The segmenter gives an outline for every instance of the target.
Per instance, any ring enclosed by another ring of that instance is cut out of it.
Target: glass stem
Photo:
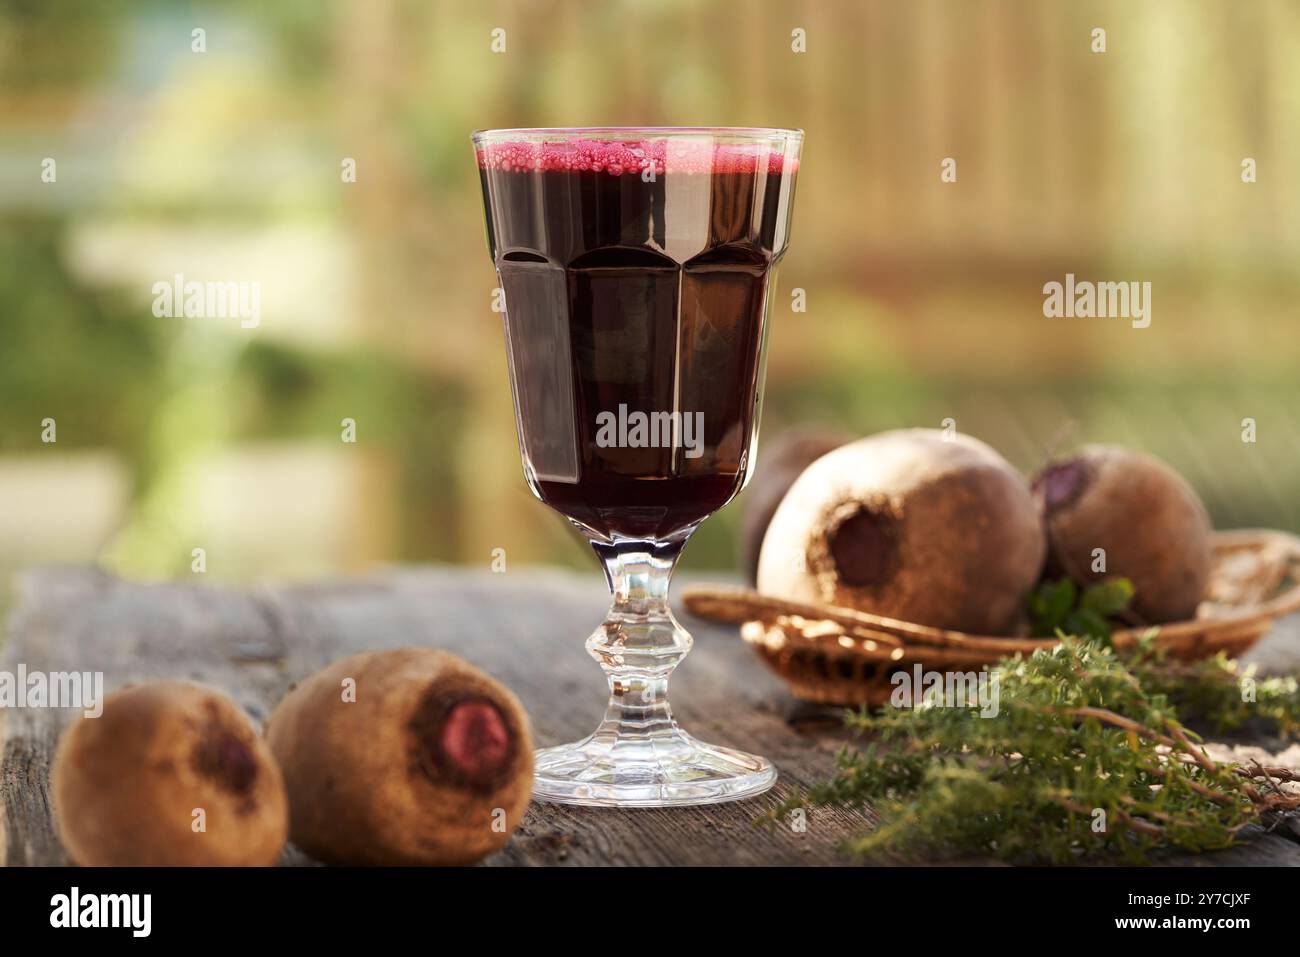
[[[669,676],[694,642],[673,616],[668,602],[669,585],[675,565],[690,532],[665,542],[593,542],[593,547],[602,562],[612,594],[612,605],[605,621],[588,640],[585,647],[605,671],[611,691],[607,713],[595,737],[612,747],[616,743],[626,747],[684,735],[674,722],[667,698]]]

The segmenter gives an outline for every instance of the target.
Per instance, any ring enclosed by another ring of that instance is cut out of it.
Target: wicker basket
[[[887,701],[893,688],[889,678],[895,671],[918,664],[935,671],[978,669],[1002,656],[1052,646],[1056,639],[977,636],[904,622],[844,608],[772,599],[747,589],[699,586],[685,590],[684,603],[693,614],[741,624],[741,635],[789,685],[794,696],[812,702],[842,705],[878,705]],[[1214,561],[1206,596],[1194,620],[1157,626],[1154,640],[1179,660],[1197,660],[1223,650],[1233,657],[1245,651],[1267,632],[1275,618],[1300,610],[1300,537],[1274,530],[1241,530],[1215,533],[1213,544]],[[1153,629],[1142,627],[1116,631],[1112,637],[1115,647],[1122,650]]]

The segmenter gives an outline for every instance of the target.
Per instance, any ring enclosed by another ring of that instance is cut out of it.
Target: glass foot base
[[[753,797],[768,791],[776,781],[777,771],[767,759],[736,750],[705,744],[680,731],[670,736],[630,739],[626,737],[593,735],[579,742],[535,751],[534,798],[543,801],[577,805],[623,807],[659,807],[713,804]]]

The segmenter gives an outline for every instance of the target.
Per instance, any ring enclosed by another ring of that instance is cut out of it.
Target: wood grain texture
[[[189,678],[221,688],[262,722],[289,685],[340,657],[367,648],[427,645],[451,650],[504,681],[517,693],[531,716],[538,745],[560,744],[591,732],[604,710],[604,684],[599,669],[583,650],[583,639],[602,617],[607,601],[601,576],[532,568],[503,574],[439,568],[394,569],[340,581],[247,590],[186,583],[128,583],[92,568],[36,569],[19,577],[0,670],[103,671],[107,690],[151,678]],[[786,827],[756,828],[751,821],[783,795],[829,776],[845,737],[834,712],[798,704],[737,637],[734,629],[682,615],[697,644],[673,679],[674,712],[688,729],[706,740],[765,754],[782,772],[776,791],[755,800],[695,809],[590,809],[535,803],[509,845],[486,862],[493,865],[740,865],[845,864],[837,848],[848,835],[872,824],[869,814],[816,810],[801,834]],[[0,860],[13,866],[67,863],[51,824],[47,775],[58,733],[76,711],[0,709]],[[1300,843],[1287,831],[1263,836],[1248,845],[1193,859],[1170,857],[1168,863],[1300,864]],[[1280,628],[1259,651],[1264,660],[1295,661],[1300,630]],[[311,861],[290,847],[283,863],[308,865]]]

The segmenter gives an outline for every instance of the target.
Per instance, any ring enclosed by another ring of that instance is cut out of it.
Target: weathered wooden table
[[[18,577],[0,670],[103,671],[107,690],[147,678],[188,678],[224,689],[261,721],[290,684],[339,657],[366,648],[427,644],[451,650],[494,674],[516,692],[531,715],[538,744],[550,746],[592,731],[604,710],[603,675],[582,648],[584,638],[603,616],[607,601],[601,576],[541,569],[513,570],[505,574],[436,568],[385,570],[357,580],[245,590],[188,583],[142,584],[123,581],[97,570],[76,567],[32,570]],[[835,711],[799,705],[736,636],[734,629],[682,615],[697,644],[673,678],[673,708],[686,727],[706,740],[762,753],[776,763],[782,774],[776,790],[759,799],[704,808],[607,810],[534,803],[523,826],[489,864],[756,865],[848,863],[837,848],[846,836],[871,824],[869,815],[828,810],[811,813],[805,831],[753,827],[752,820],[779,797],[828,776],[845,738]],[[66,864],[51,823],[47,773],[60,728],[77,713],[44,709],[0,709],[0,860],[11,865]],[[1249,844],[1198,858],[1168,858],[1171,864],[1300,864],[1300,832],[1257,834]],[[1280,626],[1251,653],[1272,665],[1300,670],[1300,621]],[[284,863],[311,863],[291,847]],[[1299,764],[1300,750],[1285,756]]]

